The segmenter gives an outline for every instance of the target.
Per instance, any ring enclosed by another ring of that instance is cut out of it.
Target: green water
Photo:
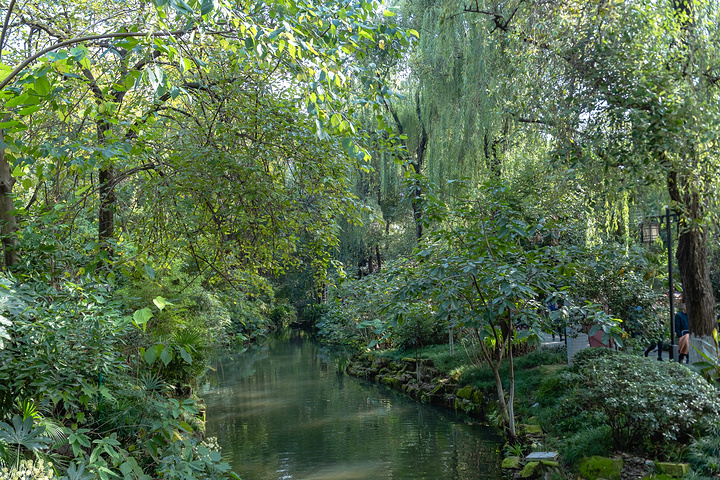
[[[498,439],[489,429],[446,411],[423,405],[386,388],[338,373],[335,361],[301,333],[295,332],[287,337],[270,339],[260,347],[218,362],[216,371],[201,392],[207,403],[207,434],[218,438],[225,457],[244,480],[297,479],[311,480],[376,479],[426,479],[430,480],[501,479]]]

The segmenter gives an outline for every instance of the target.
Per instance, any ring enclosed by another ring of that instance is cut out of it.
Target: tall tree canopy
[[[87,251],[97,250],[112,265],[120,248],[130,240],[138,259],[158,254],[171,257],[170,251],[181,244],[201,268],[215,268],[217,259],[258,270],[280,268],[302,245],[314,246],[312,261],[326,263],[325,245],[334,239],[333,212],[354,208],[346,188],[349,162],[365,162],[369,155],[356,145],[354,111],[345,107],[352,92],[363,85],[363,103],[376,103],[392,93],[376,79],[376,72],[358,66],[356,60],[384,43],[407,44],[408,34],[389,23],[373,24],[376,2],[243,2],[159,0],[124,3],[121,9],[109,12],[104,4],[63,2],[8,2],[2,35],[3,55],[4,148],[0,162],[6,267],[18,264],[26,236],[16,234],[18,212],[24,221],[46,219],[48,210],[60,214],[67,234],[78,233],[76,221],[92,221],[88,214],[95,210],[98,241],[87,243]],[[14,201],[22,201],[25,210],[19,211]]]

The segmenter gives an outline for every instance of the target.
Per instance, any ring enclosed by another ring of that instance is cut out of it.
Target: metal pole
[[[670,340],[670,360],[674,360],[677,361],[677,348],[675,340],[674,311],[674,299],[673,270],[672,243],[671,220],[669,207],[666,207],[666,227],[667,237],[668,259],[669,285],[670,322],[671,337]]]

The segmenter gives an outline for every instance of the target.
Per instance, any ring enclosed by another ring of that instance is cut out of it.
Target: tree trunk
[[[415,160],[411,163],[416,177],[414,185],[413,197],[411,201],[416,228],[416,237],[419,242],[423,234],[422,197],[422,187],[419,178],[421,173],[428,142],[428,134],[422,119],[419,89],[416,93],[416,112],[420,128],[420,135],[417,146]]]
[[[508,349],[508,353],[510,368],[510,380],[508,402],[508,410],[509,424],[510,438],[513,442],[517,437],[514,413],[515,380],[514,371],[514,363],[512,347],[512,342],[510,342]]]
[[[2,244],[4,252],[4,265],[7,270],[19,262],[19,257],[17,251],[18,242],[16,234],[17,229],[17,225],[14,213],[14,202],[12,196],[12,190],[16,180],[12,176],[11,168],[6,158],[4,150],[0,152],[0,218],[2,222]],[[0,130],[0,141],[4,141],[4,134]]]
[[[99,241],[105,250],[112,253],[112,248],[108,242],[114,237],[114,213],[116,205],[116,198],[113,184],[114,176],[114,170],[111,166],[107,166],[99,171],[99,189],[100,203],[98,213],[98,225]]]
[[[670,196],[677,206],[676,211],[678,216],[679,234],[676,256],[686,305],[690,332],[697,337],[711,337],[716,325],[715,302],[708,263],[707,246],[707,231],[702,224],[704,209],[699,197],[699,193],[690,187],[688,180],[682,177],[676,172],[671,172],[668,177],[668,185]]]

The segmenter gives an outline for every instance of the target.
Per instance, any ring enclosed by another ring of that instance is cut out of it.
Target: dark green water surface
[[[207,434],[218,438],[225,457],[243,480],[298,479],[310,480],[379,479],[430,479],[434,480],[501,479],[498,439],[487,427],[474,424],[450,412],[423,405],[387,388],[337,373],[336,362],[298,331],[283,338],[273,338],[261,346],[218,362],[216,371],[201,392],[207,404]]]

